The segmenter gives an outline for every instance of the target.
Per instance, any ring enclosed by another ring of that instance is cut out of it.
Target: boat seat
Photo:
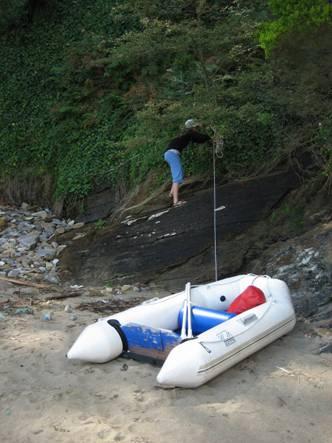
[[[202,307],[198,306],[191,306],[191,315],[192,331],[195,336],[210,329],[222,323],[235,316],[236,314],[223,311],[215,310]],[[183,307],[179,312],[178,321],[178,325],[180,331],[182,327],[183,317]]]
[[[126,347],[129,352],[134,355],[138,355],[148,357],[154,360],[165,360],[169,352],[177,345],[181,342],[180,334],[170,330],[153,328],[151,327],[135,323],[129,323],[121,326],[121,330],[124,335],[126,343]]]

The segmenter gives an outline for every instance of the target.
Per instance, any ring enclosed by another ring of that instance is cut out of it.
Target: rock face
[[[115,208],[118,200],[114,194],[114,191],[110,188],[108,188],[99,190],[99,192],[95,191],[92,195],[87,197],[85,203],[85,211],[77,217],[78,221],[81,221],[86,223],[96,221],[100,219],[103,219],[109,216]]]
[[[21,173],[11,177],[0,177],[0,205],[20,205],[24,202],[32,202],[36,205],[44,207],[52,207],[53,203],[54,185],[52,177],[50,175],[44,174],[40,176],[37,176],[28,170],[19,172]]]
[[[188,200],[187,204],[178,208],[163,207],[160,196],[126,210],[127,214],[114,224],[100,223],[86,227],[83,223],[56,218],[48,208],[32,212],[25,203],[18,209],[0,207],[1,232],[0,237],[0,277],[44,281],[55,284],[65,280],[86,285],[118,285],[120,292],[125,294],[134,283],[134,291],[139,291],[142,283],[153,283],[171,290],[183,289],[186,282],[203,283],[215,279],[214,254],[213,193],[211,189],[192,189],[188,185],[181,191],[181,197]],[[307,212],[299,211],[299,197],[307,197],[298,184],[296,176],[290,173],[277,173],[273,175],[217,187],[217,207],[226,207],[216,212],[217,226],[217,236],[218,278],[244,273],[266,274],[286,281],[291,290],[297,315],[311,318],[322,328],[332,329],[332,201],[315,201],[315,205],[302,200]]]
[[[188,196],[187,204],[178,208],[161,207],[156,205],[154,211],[150,210],[138,214],[134,212],[122,220],[119,224],[86,237],[76,246],[72,245],[63,255],[63,263],[70,277],[77,281],[85,283],[112,281],[134,282],[156,281],[165,286],[176,288],[182,287],[186,281],[199,282],[214,279],[213,248],[214,231],[213,226],[213,193],[211,189],[205,189]],[[239,271],[243,266],[244,258],[247,252],[248,242],[239,242],[236,248],[232,250],[232,242],[234,238],[246,233],[248,229],[269,215],[271,211],[298,183],[296,174],[281,172],[272,175],[217,187],[217,207],[226,206],[224,210],[216,211],[219,256],[223,255],[226,247],[227,251],[226,261],[223,256],[218,271],[219,278]],[[187,197],[184,191],[183,198]]]

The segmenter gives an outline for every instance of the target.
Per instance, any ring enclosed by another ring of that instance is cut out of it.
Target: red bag
[[[233,301],[227,310],[227,312],[236,314],[240,314],[243,312],[266,302],[265,296],[262,290],[252,285],[250,285]]]

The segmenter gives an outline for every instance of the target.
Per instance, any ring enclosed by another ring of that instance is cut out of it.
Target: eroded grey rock
[[[19,237],[19,242],[20,244],[28,249],[29,249],[36,245],[38,241],[40,234],[41,233],[35,232]]]
[[[13,278],[19,277],[22,273],[22,270],[20,269],[13,269],[8,272],[8,277]]]
[[[46,260],[51,260],[55,257],[56,251],[53,247],[45,246],[41,247],[39,247],[36,251],[37,256],[43,258],[48,259]]]
[[[39,211],[32,213],[32,216],[37,218],[41,218],[41,219],[45,220],[48,216],[49,215],[47,211],[43,210]]]
[[[59,277],[57,276],[55,272],[51,272],[49,273],[48,273],[44,276],[44,280],[50,283],[54,284],[58,284],[60,281]]]

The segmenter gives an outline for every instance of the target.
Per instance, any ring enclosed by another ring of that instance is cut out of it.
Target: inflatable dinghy
[[[68,352],[67,357],[89,362],[104,363],[125,354],[134,357],[138,355],[164,362],[156,379],[160,385],[192,388],[200,386],[223,372],[240,361],[292,330],[296,322],[295,314],[287,285],[282,280],[248,274],[193,287],[188,283],[184,291],[159,299],[148,300],[140,305],[100,320],[86,327]]]

